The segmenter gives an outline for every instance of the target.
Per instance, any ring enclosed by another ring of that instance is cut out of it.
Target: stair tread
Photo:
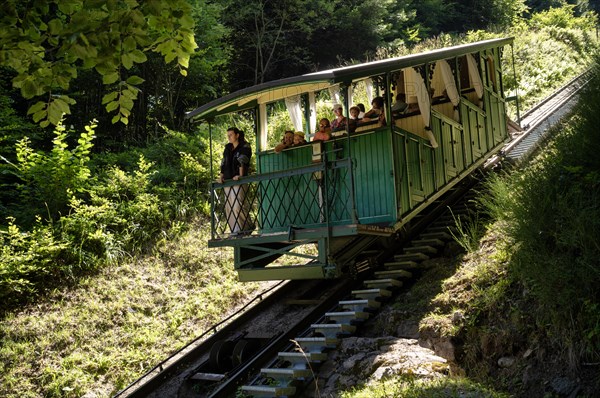
[[[435,247],[431,246],[425,245],[423,246],[414,246],[406,247],[404,248],[404,252],[408,254],[419,253],[425,254],[426,253],[437,253],[438,250]]]
[[[261,368],[261,374],[268,376],[275,375],[293,377],[291,378],[307,377],[312,375],[311,369],[291,368]]]
[[[399,270],[392,270],[376,271],[375,274],[376,277],[387,277],[392,276],[404,278],[410,278],[412,277],[412,273],[401,269]]]
[[[303,361],[322,361],[328,359],[328,354],[321,352],[289,352],[279,352],[278,357],[285,360],[294,360],[302,362]]]
[[[295,387],[268,386],[266,385],[256,385],[258,386],[250,385],[242,386],[241,388],[243,392],[251,393],[256,394],[269,394],[273,396],[286,396],[293,395],[297,392]]]
[[[363,282],[366,286],[379,285],[385,285],[389,287],[398,287],[402,286],[402,282],[396,279],[388,278],[379,278],[381,279],[369,280]]]

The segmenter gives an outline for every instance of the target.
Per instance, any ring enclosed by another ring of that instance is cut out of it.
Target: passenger
[[[353,106],[349,109],[350,119],[358,120],[362,118],[359,116],[361,112],[359,107],[357,106]]]
[[[223,158],[221,164],[220,175],[216,182],[222,183],[228,180],[233,180],[238,181],[240,177],[247,176],[250,164],[252,153],[250,145],[245,140],[244,133],[235,127],[230,127],[227,131],[227,136],[229,143],[224,147]],[[232,236],[236,236],[241,233],[248,233],[255,228],[247,221],[248,215],[246,210],[244,210],[244,201],[247,188],[247,185],[240,184],[228,187],[224,187],[225,198],[225,214]]]
[[[408,111],[409,105],[405,102],[406,98],[405,94],[404,93],[400,93],[396,95],[396,100],[392,107],[392,114],[394,117],[398,117],[403,114],[404,114]]]
[[[372,109],[365,113],[363,117],[363,122],[373,121],[374,120],[378,120],[383,111],[383,107],[384,101],[382,97],[375,97],[372,101],[371,106],[372,104]]]
[[[364,104],[360,103],[359,102],[356,106],[360,109],[360,112],[358,116],[358,119],[362,119],[364,116],[365,112],[365,108]]]
[[[275,153],[280,153],[282,150],[287,148],[293,146],[294,142],[294,132],[291,130],[286,130],[282,139],[281,143],[277,145],[274,149]]]
[[[360,112],[360,108],[357,107],[359,106],[352,106],[349,110],[350,117],[348,121],[348,128],[350,133],[356,132],[355,131],[361,119],[359,117]]]
[[[343,116],[343,109],[341,104],[334,104],[332,109],[336,117],[336,118],[331,121],[331,130],[332,132],[337,131],[346,130],[347,120],[345,116]]]
[[[315,134],[312,140],[313,141],[326,141],[330,139],[331,137],[331,128],[329,120],[327,118],[323,118],[322,120],[321,118],[319,125],[319,129]]]
[[[296,131],[294,134],[293,141],[293,146],[296,146],[301,145],[306,143],[305,136],[305,134],[304,133],[300,131]]]

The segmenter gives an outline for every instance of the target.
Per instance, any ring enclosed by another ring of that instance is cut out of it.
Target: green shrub
[[[20,204],[25,211],[21,221],[27,225],[32,223],[35,216],[46,214],[52,219],[58,219],[60,215],[68,213],[68,203],[72,195],[76,194],[81,195],[87,190],[91,182],[91,172],[89,166],[90,155],[94,136],[95,122],[85,127],[85,131],[80,134],[77,144],[72,150],[68,149],[66,128],[59,122],[54,131],[53,147],[49,153],[34,150],[30,145],[29,137],[25,137],[16,144],[16,163],[8,162],[13,168],[13,172],[19,179],[17,186],[20,196]]]
[[[72,265],[77,263],[76,256],[68,242],[55,238],[52,226],[43,225],[38,217],[31,231],[22,231],[11,219],[6,230],[0,230],[0,304],[0,308],[17,303],[23,299],[37,294],[43,287],[67,274],[72,272]]]

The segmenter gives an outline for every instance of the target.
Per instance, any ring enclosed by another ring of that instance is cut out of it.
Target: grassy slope
[[[163,242],[156,247],[154,255],[129,261],[117,266],[103,269],[98,274],[83,277],[71,288],[53,292],[35,305],[29,305],[17,312],[5,315],[0,327],[0,397],[39,397],[46,396],[78,397],[90,392],[100,396],[110,396],[131,382],[164,358],[199,335],[211,325],[222,319],[230,309],[244,301],[259,288],[259,284],[240,284],[233,269],[231,251],[207,250],[206,243],[208,237],[206,225],[197,222],[197,226],[174,242]]]

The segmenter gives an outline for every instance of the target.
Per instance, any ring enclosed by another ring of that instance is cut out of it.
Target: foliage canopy
[[[68,114],[75,100],[68,95],[71,81],[77,77],[79,69],[93,69],[102,76],[102,83],[112,90],[102,98],[102,102],[108,112],[114,112],[113,123],[120,121],[127,124],[143,78],[130,72],[135,64],[140,64],[148,61],[147,52],[159,53],[167,64],[176,60],[181,73],[186,75],[190,57],[197,47],[193,30],[195,22],[190,16],[191,5],[185,0],[162,1],[152,0],[140,2],[133,0],[124,1],[82,0],[36,0],[25,2],[10,1],[1,3],[0,13],[0,65],[8,66],[17,72],[12,84],[19,89],[23,97],[29,99],[46,95],[45,99],[37,102],[30,107],[28,112],[43,127],[58,123],[64,114]]]

